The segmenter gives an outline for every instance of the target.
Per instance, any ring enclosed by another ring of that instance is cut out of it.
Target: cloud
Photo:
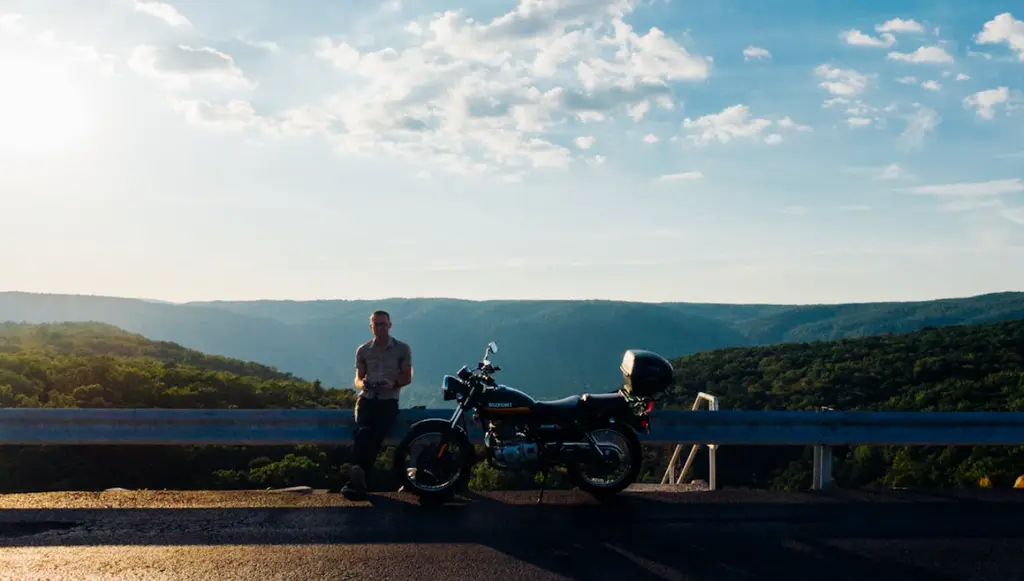
[[[22,18],[22,14],[5,13],[7,14],[0,14],[0,30],[15,31],[19,30],[20,26],[19,22]]]
[[[659,139],[655,134],[651,133],[650,133],[645,136],[644,135],[643,141],[648,144],[658,143]]]
[[[941,89],[942,85],[936,81],[932,80],[929,80],[922,83],[921,82],[921,86],[926,89],[934,91],[938,91]]]
[[[850,29],[840,33],[840,36],[846,44],[853,46],[878,47],[886,48],[892,46],[896,41],[895,37],[891,34],[887,33],[881,35],[881,37],[873,37],[855,29]]]
[[[1024,181],[1018,178],[993,180],[982,182],[968,182],[922,186],[906,189],[909,193],[917,195],[926,195],[944,197],[985,197],[1024,192]]]
[[[1009,49],[1017,53],[1018,60],[1024,63],[1024,21],[1016,20],[1009,12],[998,15],[983,25],[983,29],[975,37],[975,43],[980,44],[1006,44]]]
[[[693,181],[702,179],[704,176],[700,171],[690,171],[688,172],[678,173],[662,175],[656,180],[660,182],[670,182]]]
[[[850,127],[865,127],[870,125],[873,123],[873,119],[869,118],[859,117],[851,117],[844,120]]]
[[[925,47],[920,47],[912,53],[889,52],[886,57],[890,60],[912,63],[915,64],[942,64],[955,62],[953,58],[944,48],[938,46],[929,46]]]
[[[857,95],[863,92],[866,88],[870,77],[853,69],[842,69],[829,67],[828,65],[822,64],[815,68],[816,74],[825,79],[818,85],[827,90],[830,94],[840,96],[850,96]]]
[[[893,162],[884,168],[878,178],[881,180],[896,180],[908,176],[907,172],[899,165]]]
[[[743,51],[744,61],[757,60],[765,58],[771,58],[771,53],[767,50],[763,48],[750,45]]]
[[[945,212],[962,212],[986,209],[998,209],[1003,216],[1012,220],[1013,216],[1007,216],[1004,202],[999,196],[1024,192],[1024,181],[1018,178],[977,182],[969,182],[921,186],[904,190],[913,195],[926,196],[931,196],[943,201],[937,208]]]
[[[924,33],[924,26],[913,19],[905,20],[897,17],[887,21],[881,25],[876,25],[875,30],[881,33]]]
[[[590,148],[595,143],[596,139],[591,136],[583,136],[575,138],[574,142],[579,148],[585,150]]]
[[[1002,215],[1009,220],[1018,224],[1024,225],[1024,207],[1015,207],[1017,208],[1007,209],[1002,212]]]
[[[213,48],[205,47],[196,48],[183,45],[159,47],[148,45],[141,45],[134,48],[128,60],[129,66],[138,73],[144,76],[160,79],[174,86],[187,86],[194,80],[208,80],[215,83],[226,85],[252,86],[230,56]]]
[[[935,110],[915,104],[916,112],[908,118],[906,127],[904,131],[901,135],[910,145],[915,146],[920,145],[924,138],[936,128],[941,121],[941,119]]]
[[[963,102],[966,107],[972,107],[976,109],[977,116],[986,120],[992,120],[995,115],[995,106],[1007,103],[1009,99],[1009,92],[1008,88],[1004,86],[997,87],[999,88],[980,91],[966,97]]]
[[[184,115],[189,123],[228,129],[238,129],[250,126],[260,122],[260,118],[250,103],[240,100],[233,100],[223,105],[212,104],[204,100],[185,100],[172,102],[172,109]]]
[[[676,84],[701,81],[709,77],[712,59],[694,54],[656,27],[638,33],[622,19],[639,5],[639,0],[523,0],[507,13],[483,22],[468,18],[458,11],[447,11],[411,21],[405,28],[407,42],[373,50],[362,50],[347,42],[321,37],[313,42],[314,54],[330,66],[342,89],[322,102],[288,111],[292,122],[272,124],[280,131],[318,132],[328,137],[340,152],[398,157],[459,173],[520,172],[540,168],[565,168],[575,156],[551,135],[573,124],[607,123],[623,118],[639,121],[653,109],[674,110]],[[594,158],[587,163],[602,163],[605,158]]]
[[[692,142],[699,145],[706,145],[714,141],[726,143],[735,139],[749,139],[758,137],[773,124],[772,120],[761,118],[753,118],[747,105],[739,104],[727,107],[718,113],[705,115],[695,119],[687,118],[683,122],[683,128],[689,132],[688,139]],[[787,117],[778,122],[778,126],[783,129],[793,129],[803,131],[809,131],[809,127],[797,124]],[[773,134],[765,138],[765,142],[771,144],[779,143],[782,139],[781,135]]]
[[[965,81],[970,79],[970,75],[969,77],[968,75],[963,73],[959,73],[956,77],[955,81]]]
[[[133,0],[134,8],[136,12],[144,13],[162,20],[172,27],[191,27],[191,22],[186,18],[174,7],[165,3],[153,0]]]

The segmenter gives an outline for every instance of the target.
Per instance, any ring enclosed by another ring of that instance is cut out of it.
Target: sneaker
[[[366,489],[365,474],[362,468],[358,466],[353,466],[349,473],[349,480],[342,489],[342,494],[351,500],[364,500],[366,497]]]

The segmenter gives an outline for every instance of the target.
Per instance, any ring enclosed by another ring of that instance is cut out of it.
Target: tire
[[[568,475],[574,484],[583,491],[588,493],[600,500],[606,500],[620,493],[636,481],[640,474],[643,463],[643,454],[642,445],[636,432],[630,428],[621,424],[607,424],[594,429],[608,430],[618,433],[626,441],[630,456],[631,464],[627,473],[618,483],[610,486],[599,486],[588,482],[581,473],[579,466],[574,463],[567,466]]]
[[[406,490],[427,501],[441,501],[449,499],[458,491],[463,491],[467,489],[474,462],[474,449],[468,436],[462,429],[453,429],[445,419],[431,419],[422,421],[413,425],[408,433],[395,448],[393,469],[396,477]],[[406,456],[413,440],[427,434],[440,434],[445,435],[443,441],[457,440],[460,450],[465,451],[466,456],[457,479],[446,487],[439,490],[428,490],[420,488],[410,478],[404,466]]]

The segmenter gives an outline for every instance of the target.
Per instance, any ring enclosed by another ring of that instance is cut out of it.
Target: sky
[[[316,0],[0,0],[0,290],[107,295],[168,300],[381,298],[385,297],[556,298],[793,304],[926,299],[1024,289],[1024,9],[1018,1],[804,0],[522,0],[335,2]]]

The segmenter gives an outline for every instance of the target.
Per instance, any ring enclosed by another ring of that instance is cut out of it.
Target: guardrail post
[[[682,484],[692,465],[693,461],[700,446],[699,442],[693,445],[683,466],[678,477],[675,477],[675,470],[683,445],[676,445],[660,484]],[[716,460],[717,444],[708,444],[709,456],[709,476],[708,481],[709,489],[713,491],[717,489],[717,464]],[[695,411],[699,409],[701,401],[707,401],[709,411],[719,411],[718,397],[699,391],[690,411]]]
[[[812,485],[812,490],[823,490],[831,487],[833,482],[832,471],[832,446],[827,446],[817,445],[813,447],[814,455]]]

